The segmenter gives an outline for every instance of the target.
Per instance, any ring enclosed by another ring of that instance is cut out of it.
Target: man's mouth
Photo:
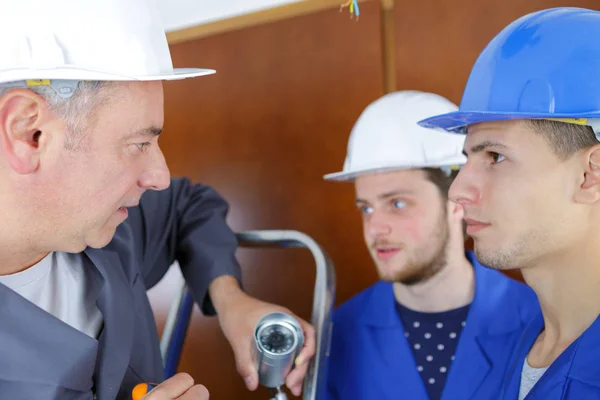
[[[397,254],[402,250],[400,247],[396,246],[379,246],[375,248],[377,256],[377,258],[383,260],[387,260]]]
[[[490,226],[491,226],[491,224],[469,218],[465,218],[465,221],[467,225],[467,227],[466,231],[468,235],[471,235],[481,231],[482,230]]]
[[[128,209],[126,208],[130,208],[137,207],[139,204],[139,202],[135,201],[137,202],[133,202],[127,203],[123,206],[119,207],[119,211],[126,210]]]

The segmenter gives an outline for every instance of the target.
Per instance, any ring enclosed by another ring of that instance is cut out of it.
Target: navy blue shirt
[[[429,395],[430,400],[440,400],[448,374],[451,367],[459,337],[465,325],[470,305],[449,311],[432,313],[418,312],[407,308],[396,302],[398,311],[404,327],[406,339],[412,350],[416,367],[422,378]]]

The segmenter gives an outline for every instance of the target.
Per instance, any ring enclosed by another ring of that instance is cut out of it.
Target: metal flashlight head
[[[264,386],[270,388],[278,388],[285,383],[285,379],[294,366],[295,360],[303,346],[304,338],[302,328],[298,321],[286,313],[276,312],[265,315],[260,319],[254,331],[255,351],[254,361],[259,375],[259,383]]]

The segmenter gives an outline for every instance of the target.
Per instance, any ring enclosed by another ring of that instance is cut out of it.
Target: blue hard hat
[[[539,11],[521,17],[502,30],[483,50],[473,67],[464,91],[462,100],[458,111],[431,117],[418,122],[424,127],[441,128],[449,131],[464,132],[468,125],[486,121],[524,119],[556,119],[599,127],[597,123],[585,123],[590,119],[600,119],[600,12],[581,8],[563,7]]]

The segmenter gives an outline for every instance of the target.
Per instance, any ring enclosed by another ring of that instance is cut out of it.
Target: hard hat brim
[[[418,125],[427,128],[440,128],[451,133],[466,134],[465,128],[471,125],[483,122],[500,121],[531,119],[550,119],[567,118],[571,119],[588,118],[600,118],[600,112],[573,113],[569,114],[563,113],[526,113],[504,112],[476,112],[457,111],[449,113],[443,114],[424,119],[418,122]]]
[[[170,80],[178,80],[214,74],[216,71],[212,69],[188,68],[176,68],[163,74],[138,76],[128,76],[78,67],[62,66],[58,68],[38,69],[17,69],[0,71],[0,83],[28,80],[46,79],[55,80],[71,80],[94,81],[147,81]]]
[[[332,181],[346,182],[355,180],[358,177],[364,175],[372,174],[389,172],[397,170],[410,169],[406,167],[387,167],[383,168],[377,168],[367,169],[352,171],[342,171],[334,173],[330,173],[323,176],[323,180]]]
[[[465,164],[463,160],[455,160],[455,162],[439,163],[404,165],[379,167],[367,168],[356,170],[343,171],[327,174],[323,176],[323,179],[329,181],[338,181],[343,182],[352,181],[360,176],[374,174],[378,174],[402,170],[430,168],[458,168]]]

